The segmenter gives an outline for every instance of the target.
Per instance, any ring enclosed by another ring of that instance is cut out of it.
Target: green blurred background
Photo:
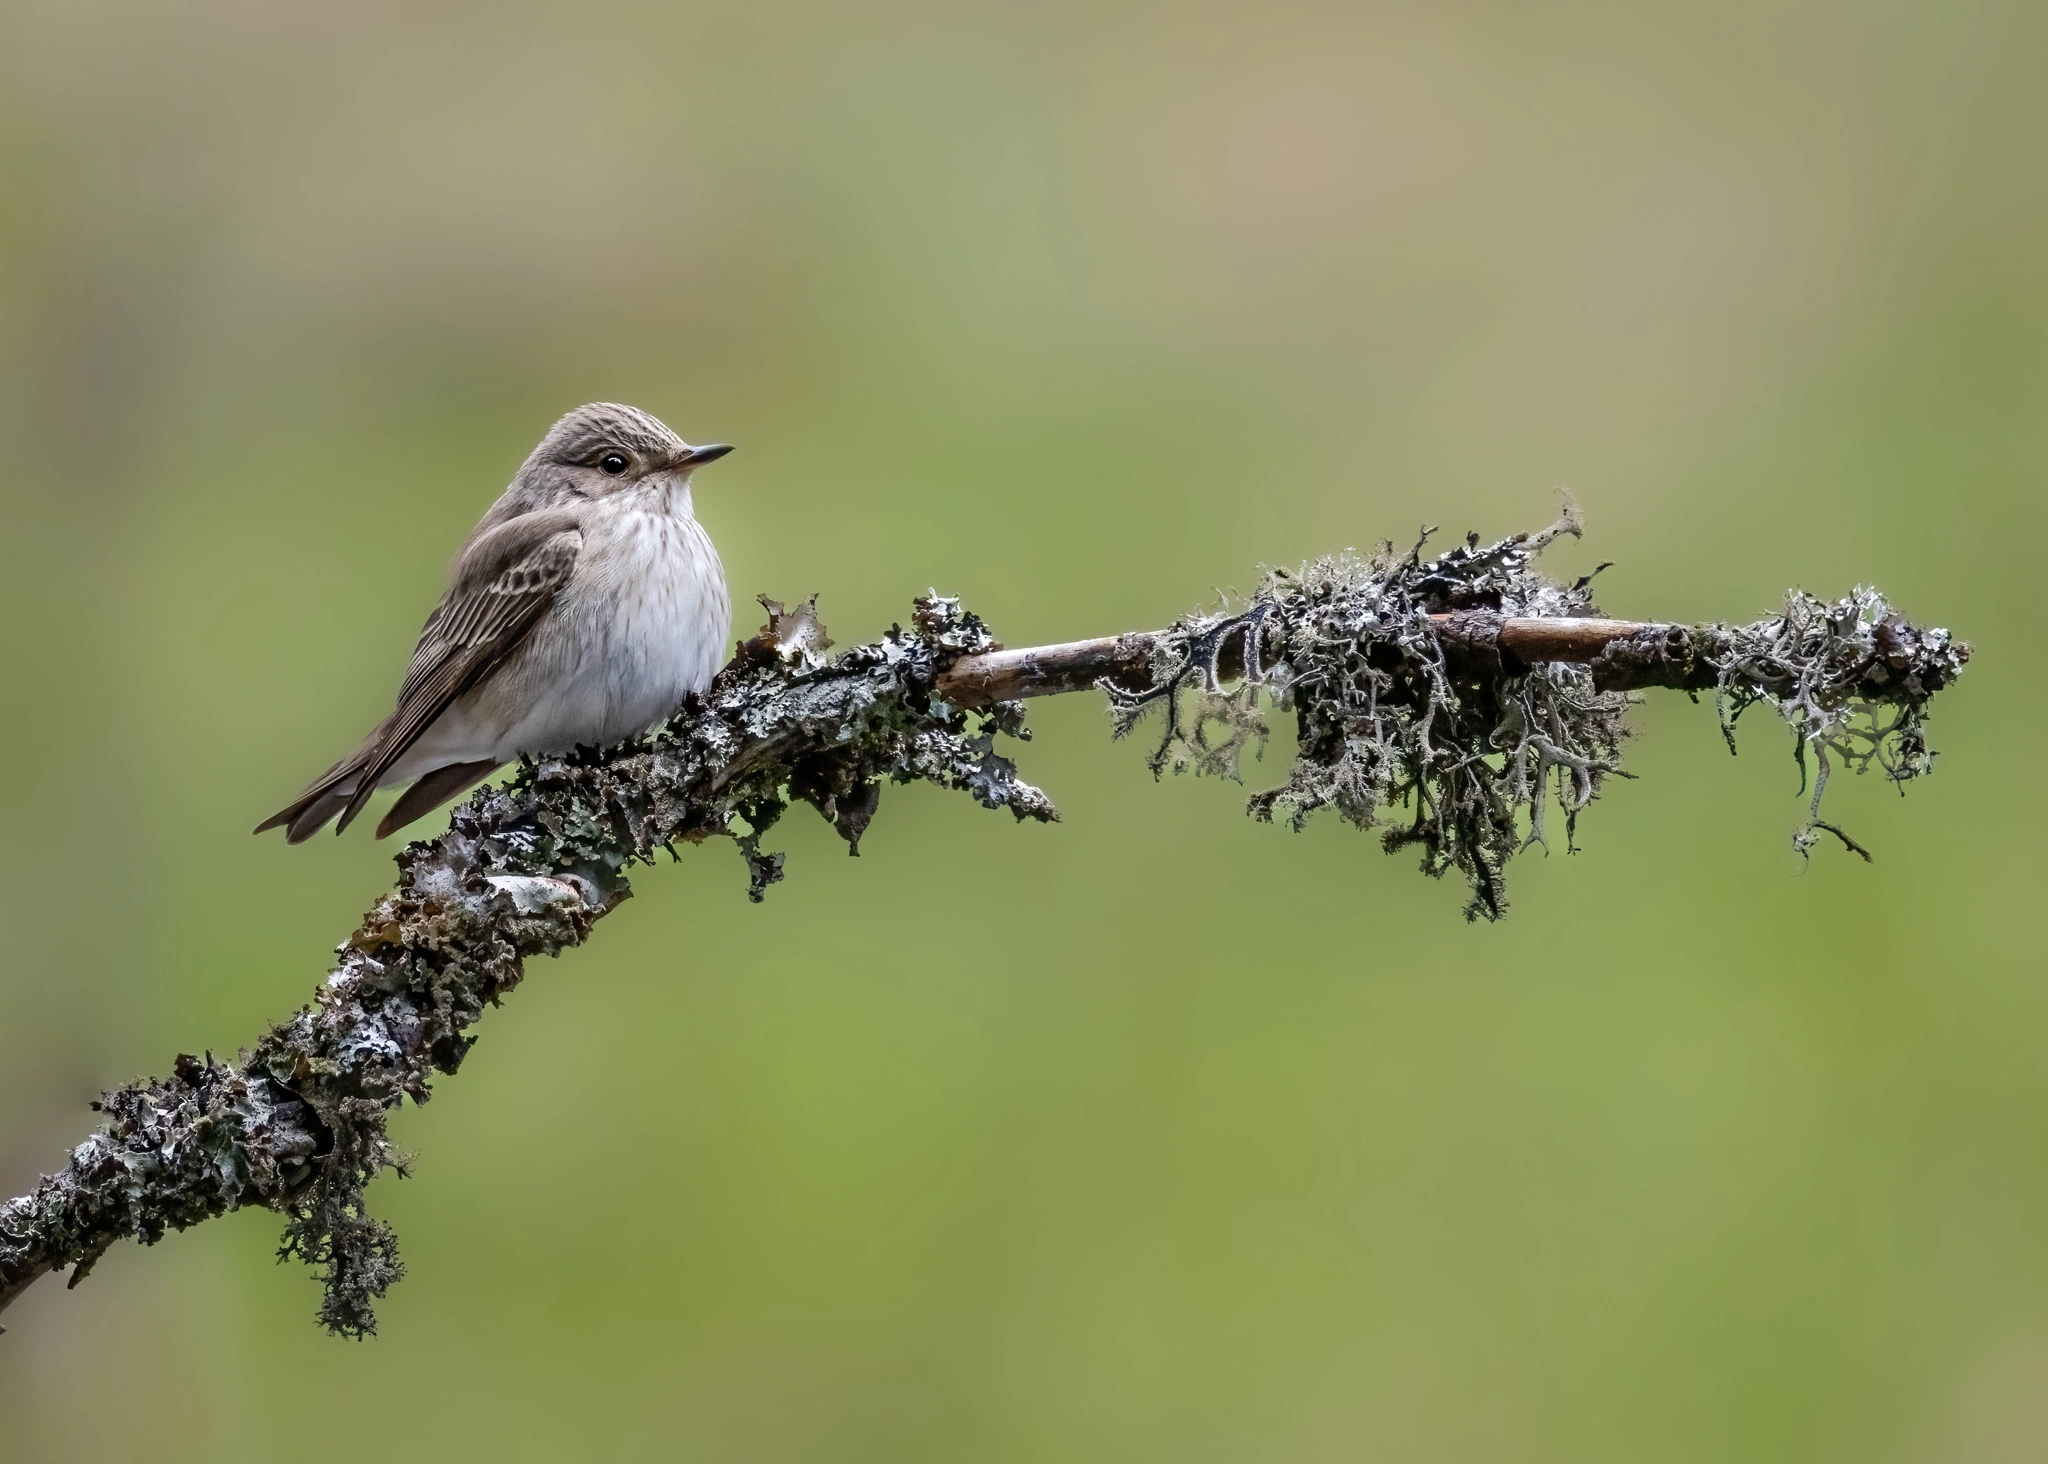
[[[1977,643],[1973,672],[1935,711],[1940,774],[1902,800],[1875,779],[1838,782],[1831,809],[1879,858],[1790,852],[1801,805],[1783,731],[1759,720],[1730,760],[1707,709],[1662,696],[1573,855],[1523,860],[1506,923],[1466,927],[1462,892],[1332,823],[1298,837],[1245,820],[1238,787],[1152,780],[1091,697],[1037,705],[1023,762],[1067,820],[1030,828],[927,789],[891,793],[857,863],[816,819],[783,827],[791,878],[754,909],[729,848],[650,871],[589,949],[539,964],[432,1106],[398,1118],[418,1173],[372,1189],[412,1268],[363,1346],[321,1335],[308,1273],[272,1265],[278,1222],[255,1212],[108,1257],[76,1293],[46,1282],[10,1311],[0,1351],[0,1454],[11,1460],[382,1459],[2024,1461],[2048,1456],[2048,991],[2037,946],[2044,664],[2039,557],[2048,448],[2048,17],[2038,5],[751,5],[49,4],[0,6],[0,388],[5,798],[0,830],[0,1191],[19,1193],[90,1129],[92,1096],[185,1050],[231,1050],[303,1000],[392,867],[363,828],[295,850],[246,832],[382,713],[453,548],[550,420],[580,400],[624,399],[742,451],[699,483],[739,601],[815,591],[840,642],[870,638],[936,583],[1020,644],[1157,624],[1271,563],[1414,531],[1537,527],[1569,482],[1592,530],[1553,554],[1620,615],[1752,618],[1796,583],[1832,596],[1863,579]]]

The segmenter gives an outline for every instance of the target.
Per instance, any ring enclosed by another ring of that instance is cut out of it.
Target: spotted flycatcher
[[[726,444],[690,446],[656,418],[631,407],[604,403],[582,406],[556,422],[473,532],[455,561],[449,589],[428,619],[391,716],[257,832],[284,825],[289,843],[301,842],[338,815],[337,833],[355,819],[376,788],[410,784],[376,829],[380,838],[453,798],[520,754],[545,754],[613,743],[651,727],[711,681],[722,659],[731,613],[720,559],[692,510],[693,470],[732,451]]]

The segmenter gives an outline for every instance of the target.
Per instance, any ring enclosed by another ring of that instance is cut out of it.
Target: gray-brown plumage
[[[378,787],[411,785],[377,827],[380,838],[437,807],[515,757],[613,743],[653,725],[711,679],[721,661],[730,617],[721,563],[692,511],[691,474],[730,449],[722,444],[692,447],[654,418],[631,407],[594,403],[558,421],[479,524],[457,558],[446,595],[428,618],[392,715],[257,832],[283,824],[289,843],[301,842],[333,818],[345,830]]]

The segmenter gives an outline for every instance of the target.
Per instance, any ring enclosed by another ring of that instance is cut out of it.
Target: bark
[[[1431,615],[1447,650],[1471,660],[1495,656],[1500,665],[1512,669],[1547,662],[1594,664],[1600,691],[1658,688],[1701,690],[1714,686],[1712,626],[1701,632],[1673,624],[1580,617],[1504,617],[1487,611],[1459,611]],[[1163,633],[1147,631],[1051,645],[999,650],[963,658],[939,677],[938,691],[961,706],[970,706],[1092,689],[1103,679],[1135,689],[1143,688]],[[1227,644],[1220,664],[1223,675],[1234,678],[1243,671],[1242,642]]]

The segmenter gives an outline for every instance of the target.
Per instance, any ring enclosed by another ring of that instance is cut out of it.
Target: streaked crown
[[[635,407],[613,403],[594,403],[578,407],[557,421],[534,452],[534,459],[568,465],[595,463],[608,448],[620,448],[645,460],[662,462],[686,450],[687,444],[660,420]]]

